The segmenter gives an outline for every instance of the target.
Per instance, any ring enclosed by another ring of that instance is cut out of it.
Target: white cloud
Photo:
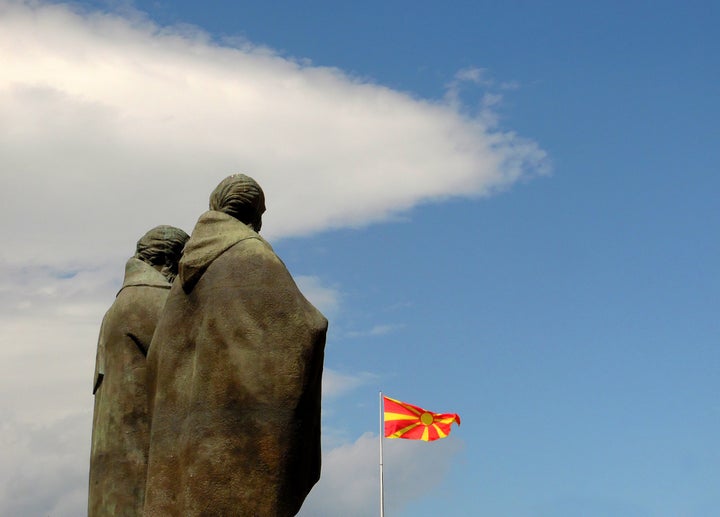
[[[354,442],[337,447],[329,451],[323,458],[323,470],[321,480],[308,497],[299,515],[309,517],[333,517],[339,515],[350,517],[368,517],[377,515],[379,507],[379,436],[366,432]],[[430,442],[402,440],[384,440],[384,477],[385,507],[388,514],[397,514],[407,503],[422,497],[442,482],[444,476],[463,446],[461,441],[451,436],[447,439]],[[433,472],[432,477],[422,473]]]
[[[307,66],[248,45],[238,49],[217,45],[199,30],[159,27],[145,21],[108,14],[74,12],[69,6],[7,0],[0,0],[0,166],[4,186],[0,203],[6,247],[2,254],[7,262],[87,262],[116,257],[151,226],[168,223],[190,230],[213,188],[226,174],[241,171],[254,175],[267,191],[268,211],[264,230],[270,238],[378,221],[417,204],[450,196],[483,195],[508,185],[543,163],[544,154],[533,142],[487,128],[481,120],[467,117],[451,104],[427,101],[351,77],[336,69]],[[472,81],[479,72],[466,71],[461,78]]]

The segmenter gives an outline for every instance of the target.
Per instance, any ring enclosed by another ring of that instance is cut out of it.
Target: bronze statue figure
[[[169,226],[158,226],[145,234],[137,243],[136,253],[126,264],[124,282],[113,304],[104,316],[98,343],[93,392],[95,396],[90,465],[88,511],[89,517],[108,516],[141,516],[144,498],[149,432],[146,368],[146,355],[159,317],[177,270],[178,262],[184,245],[189,237],[183,230]]]
[[[180,261],[178,277],[171,290],[148,352],[148,373],[152,418],[144,515],[148,517],[217,515],[236,516],[295,516],[320,474],[320,420],[321,382],[327,320],[300,292],[288,271],[269,244],[259,235],[265,204],[263,190],[251,177],[235,174],[222,181],[211,195],[209,211],[200,216]]]

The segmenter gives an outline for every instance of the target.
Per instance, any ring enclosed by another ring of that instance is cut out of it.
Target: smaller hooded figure
[[[141,516],[144,497],[149,431],[146,366],[146,355],[159,317],[173,281],[177,273],[178,263],[184,246],[189,237],[183,230],[170,226],[158,226],[147,232],[137,243],[136,253],[126,264],[123,285],[103,320],[98,343],[93,392],[95,397],[90,464],[88,513],[89,517],[106,516]]]
[[[224,179],[210,196],[210,210],[199,218],[180,262],[178,278],[172,288],[150,348],[148,363],[152,421],[144,517],[191,516],[282,517],[295,515],[320,475],[320,422],[321,382],[327,320],[301,293],[280,258],[259,234],[265,203],[263,191],[253,179],[240,173]]]

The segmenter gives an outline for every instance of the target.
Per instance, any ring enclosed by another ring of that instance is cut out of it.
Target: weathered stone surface
[[[145,512],[146,517],[171,515],[288,516],[296,514],[320,473],[320,415],[321,381],[327,320],[304,298],[281,260],[257,233],[264,204],[251,199],[258,213],[227,210],[243,220],[213,209],[200,217],[181,261],[178,278],[172,288],[148,354],[148,365],[152,418]],[[222,202],[210,206],[223,210]]]
[[[104,317],[99,337],[93,391],[95,397],[90,465],[88,511],[89,516],[140,516],[143,508],[149,436],[149,421],[147,415],[146,353],[171,285],[168,279],[175,275],[180,252],[188,236],[177,228],[162,226],[149,231],[138,243],[138,253],[127,261],[123,285],[114,302]]]

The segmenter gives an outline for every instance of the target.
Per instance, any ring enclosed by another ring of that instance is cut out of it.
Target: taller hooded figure
[[[225,178],[210,196],[210,210],[199,218],[180,262],[178,277],[169,295],[147,356],[152,418],[145,507],[145,516],[183,515],[290,516],[297,514],[307,494],[320,477],[320,428],[321,382],[327,320],[301,293],[283,263],[258,233],[265,206],[263,190],[252,178],[240,174]]]

